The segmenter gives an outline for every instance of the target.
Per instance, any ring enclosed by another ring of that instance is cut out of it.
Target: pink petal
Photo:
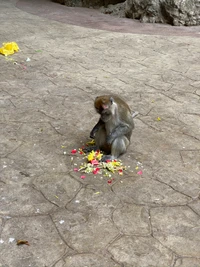
[[[86,177],[87,176],[83,175],[82,174],[81,179],[85,179]]]
[[[78,172],[78,168],[74,168],[74,171]]]
[[[93,174],[97,174],[99,172],[100,168],[97,168],[93,170]]]
[[[137,172],[138,175],[142,175],[143,174],[142,170],[141,170]]]
[[[70,152],[73,154],[74,154],[78,151],[75,149],[74,149]]]
[[[91,163],[93,165],[98,165],[99,164],[98,160],[92,160]]]

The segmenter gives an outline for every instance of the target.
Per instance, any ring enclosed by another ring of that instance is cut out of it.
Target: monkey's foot
[[[115,156],[109,155],[104,155],[101,160],[101,162],[106,162],[107,160],[111,160],[111,161],[117,158],[113,157]]]

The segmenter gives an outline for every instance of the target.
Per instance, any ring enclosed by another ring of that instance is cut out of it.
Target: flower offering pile
[[[91,173],[95,175],[99,174],[103,176],[111,178],[113,174],[118,173],[116,174],[123,175],[123,171],[126,170],[126,166],[123,166],[121,160],[107,160],[106,162],[102,162],[101,160],[103,156],[103,153],[99,150],[95,151],[93,150],[89,153],[87,153],[87,154],[83,152],[83,149],[79,148],[78,150],[74,149],[71,152],[71,154],[75,154],[79,153],[81,156],[82,154],[85,161],[78,167],[80,168],[74,168],[74,171],[79,172],[86,173],[84,174],[89,174]],[[92,140],[85,145],[89,146],[94,145],[94,141]],[[87,176],[83,175],[81,177],[82,179],[87,178],[85,177]],[[107,183],[111,183],[110,181],[114,180],[112,179],[107,181],[109,182]]]

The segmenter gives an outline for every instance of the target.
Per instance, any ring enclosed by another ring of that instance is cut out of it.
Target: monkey
[[[96,110],[100,115],[99,121],[97,123],[93,128],[90,133],[90,137],[95,139],[95,146],[87,149],[92,150],[97,150],[99,149],[103,151],[108,155],[103,155],[102,161],[112,160],[117,158],[121,155],[125,153],[130,143],[130,140],[134,126],[133,118],[131,114],[131,111],[127,103],[119,97],[115,95],[105,95],[96,97],[94,102],[94,106]]]

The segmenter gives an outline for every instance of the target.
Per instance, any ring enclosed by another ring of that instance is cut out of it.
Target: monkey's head
[[[106,96],[100,96],[96,97],[94,104],[95,110],[96,108],[97,113],[102,114],[103,111],[104,114],[108,114],[110,110],[111,112],[111,107],[114,101],[114,99],[110,96],[104,95]]]

